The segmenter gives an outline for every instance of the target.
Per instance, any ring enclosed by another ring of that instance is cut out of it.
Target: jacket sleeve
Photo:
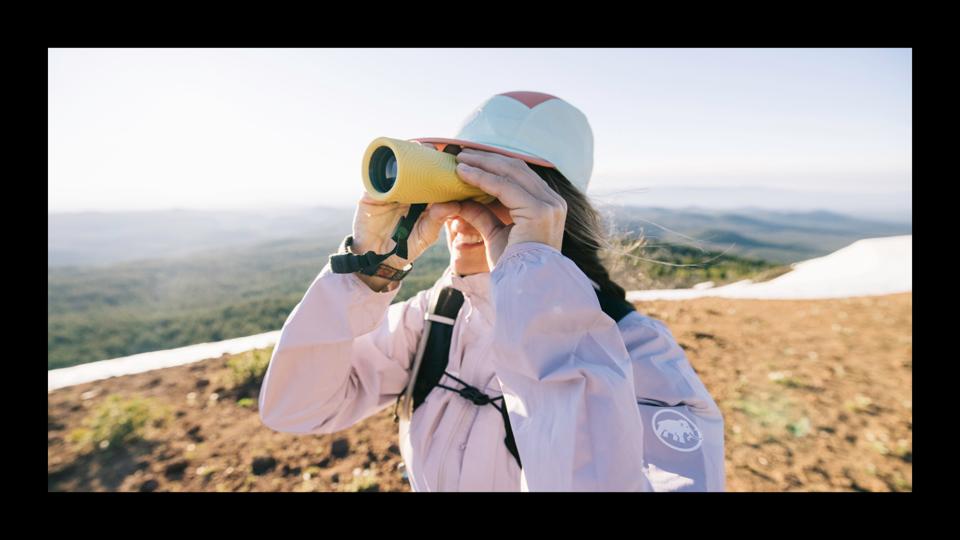
[[[329,434],[345,429],[385,408],[404,388],[409,378],[408,370],[422,329],[426,295],[423,291],[406,301],[390,305],[401,287],[388,292],[375,292],[353,274],[334,274],[328,263],[313,282],[303,298],[287,318],[273,352],[259,395],[259,412],[262,422],[273,430],[301,434]]]
[[[521,491],[647,491],[652,489],[643,471],[643,427],[635,397],[631,360],[617,324],[602,311],[590,280],[572,261],[550,246],[533,241],[508,246],[492,272],[491,283],[495,310],[494,339],[494,362],[522,464]]]

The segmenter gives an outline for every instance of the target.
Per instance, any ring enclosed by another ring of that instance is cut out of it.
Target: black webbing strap
[[[453,324],[436,323],[428,318],[425,322],[425,332],[427,336],[418,368],[411,368],[416,372],[411,375],[416,378],[407,384],[413,384],[412,397],[412,406],[414,410],[421,404],[432,389],[439,383],[449,359],[449,351],[452,338]],[[451,321],[455,321],[462,306],[463,300],[462,292],[452,287],[445,287],[432,290],[428,310],[429,314],[445,317]],[[409,387],[398,395],[394,412],[394,421],[399,422],[399,405]]]
[[[495,408],[500,412],[504,422],[506,434],[504,442],[508,450],[514,457],[519,467],[522,468],[522,464],[513,434],[503,395],[493,398],[488,396],[477,388],[444,371],[443,374],[455,380],[465,387],[457,389],[446,386],[438,383],[437,386],[457,393],[468,400],[479,406],[489,404]],[[493,402],[501,400],[500,406]]]
[[[506,435],[504,442],[507,448],[522,469],[520,457],[510,423],[503,396],[492,398],[458,378],[446,372],[453,329],[452,325],[427,321],[431,325],[427,343],[414,387],[414,410],[423,402],[434,387],[439,387],[455,392],[479,406],[490,404],[499,410],[503,419]],[[455,320],[463,302],[463,297],[460,291],[451,287],[444,287],[439,293],[436,303],[429,308],[431,313]],[[612,296],[595,289],[602,311],[617,322],[634,310],[634,306],[624,299]],[[461,384],[464,388],[453,388],[439,383],[444,375],[448,376]],[[493,402],[502,401],[499,406]]]
[[[362,255],[358,255],[351,253],[342,253],[330,256],[331,270],[335,273],[348,273],[359,272],[370,275],[376,272],[378,265],[392,255],[395,254],[404,259],[408,257],[407,240],[417,220],[426,207],[427,203],[411,204],[407,215],[399,219],[391,238],[396,243],[392,250],[384,254],[377,254],[371,250]]]
[[[623,298],[611,295],[600,290],[594,289],[602,310],[607,315],[616,322],[618,322],[631,312],[635,311],[633,304]]]
[[[443,375],[449,360],[449,353],[453,330],[453,325],[428,321],[431,326],[421,365],[413,391],[413,406],[414,410],[423,403],[430,391],[437,386]],[[431,314],[443,316],[455,321],[464,301],[462,292],[452,287],[443,287],[439,293],[435,305],[431,307]]]

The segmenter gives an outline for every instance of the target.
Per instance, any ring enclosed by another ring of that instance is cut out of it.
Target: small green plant
[[[788,422],[788,412],[789,406],[784,400],[780,399],[746,398],[732,401],[732,408],[744,413],[752,420],[757,422],[764,427],[776,429],[780,429],[786,426]]]
[[[73,431],[70,436],[72,442],[83,445],[92,445],[94,449],[104,450],[111,447],[117,447],[143,438],[145,428],[152,422],[162,421],[164,417],[163,411],[147,399],[137,398],[124,399],[116,395],[110,395],[83,420],[84,427]]]
[[[787,388],[795,389],[804,387],[804,385],[799,379],[792,377],[787,377],[774,381],[778,384]]]
[[[254,405],[255,401],[252,398],[246,397],[238,400],[237,403],[238,406],[246,408],[250,408]]]
[[[263,349],[257,349],[233,356],[229,359],[227,364],[232,374],[234,385],[240,388],[244,388],[259,387],[266,372],[274,348],[270,347]]]
[[[222,470],[216,466],[201,466],[196,469],[196,475],[204,478],[208,478]]]
[[[912,461],[912,444],[908,441],[904,439],[897,442],[896,448],[893,452],[896,456],[903,460],[908,462]]]
[[[912,485],[910,481],[905,478],[900,472],[896,472],[894,478],[894,484],[897,490],[902,491],[912,491]]]
[[[804,417],[799,420],[786,425],[788,430],[794,437],[805,437],[811,431],[811,424],[808,417]]]
[[[844,407],[849,411],[857,413],[869,413],[874,411],[877,407],[869,397],[861,394],[856,394],[853,399],[845,402]]]
[[[350,481],[339,488],[340,491],[354,492],[379,491],[379,483],[373,470],[369,469],[363,469],[355,468],[353,472],[353,476]]]
[[[788,388],[800,388],[804,386],[801,381],[793,376],[791,371],[773,371],[768,374],[768,378],[775,383]]]

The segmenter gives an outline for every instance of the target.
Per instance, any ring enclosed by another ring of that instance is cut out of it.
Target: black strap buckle
[[[458,393],[463,397],[469,400],[479,406],[485,405],[491,402],[491,398],[473,386],[467,386],[467,387],[460,389]]]
[[[348,273],[359,272],[369,275],[373,275],[381,263],[394,254],[404,259],[408,259],[408,250],[407,241],[419,217],[426,208],[427,203],[411,204],[407,214],[398,221],[391,238],[396,243],[392,250],[384,254],[377,254],[371,250],[361,255],[350,253],[340,253],[330,256],[331,270],[335,273]]]

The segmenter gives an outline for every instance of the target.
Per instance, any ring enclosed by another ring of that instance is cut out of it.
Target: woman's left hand
[[[547,185],[524,161],[494,153],[464,148],[457,156],[457,174],[464,182],[477,187],[498,199],[508,210],[513,223],[509,225],[504,223],[485,205],[472,201],[462,201],[459,215],[479,231],[484,239],[487,259],[492,270],[507,246],[524,242],[539,242],[561,250],[567,209],[566,201]]]

